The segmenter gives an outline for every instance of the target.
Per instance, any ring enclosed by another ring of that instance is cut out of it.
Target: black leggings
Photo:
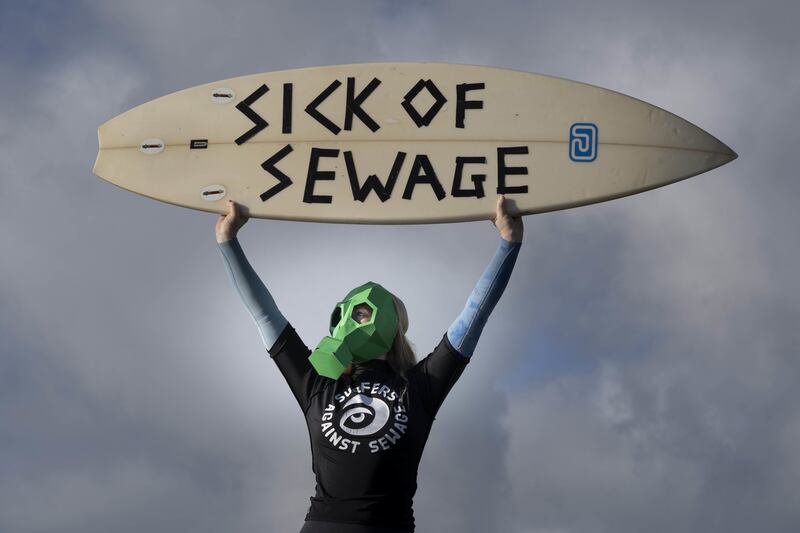
[[[299,533],[412,533],[412,529],[408,529],[378,526],[372,526],[356,524],[331,522],[311,521],[305,521]]]

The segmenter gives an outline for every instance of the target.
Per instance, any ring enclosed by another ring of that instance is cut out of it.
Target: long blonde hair
[[[397,317],[397,332],[392,344],[391,350],[387,354],[386,359],[393,370],[402,376],[417,363],[416,356],[412,343],[408,340],[405,334],[408,330],[409,322],[407,311],[403,302],[390,291]]]

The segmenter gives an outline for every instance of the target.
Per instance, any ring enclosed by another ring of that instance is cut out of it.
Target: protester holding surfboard
[[[369,282],[351,291],[332,313],[330,331],[313,352],[303,343],[247,260],[236,236],[248,219],[237,204],[229,201],[229,213],[219,216],[215,234],[230,279],[257,324],[262,340],[290,387],[305,416],[311,441],[312,467],[316,477],[316,491],[300,533],[406,533],[414,531],[412,503],[417,486],[417,468],[437,410],[471,358],[484,325],[507,284],[521,246],[523,225],[521,217],[511,217],[506,211],[504,197],[498,195],[495,214],[491,218],[501,235],[495,254],[471,294],[461,314],[455,319],[432,352],[418,362],[405,336],[409,320],[402,302],[377,283]]]
[[[471,357],[483,327],[506,286],[521,245],[523,215],[589,205],[661,187],[724,165],[738,156],[731,148],[690,122],[656,106],[618,92],[562,78],[482,66],[427,63],[374,63],[316,67],[242,76],[178,91],[126,111],[98,127],[99,148],[94,173],[124,189],[179,206],[219,213],[216,235],[230,278],[257,324],[262,340],[303,410],[309,431],[316,485],[303,533],[409,532],[414,530],[412,504],[421,452],[439,407]],[[413,224],[492,219],[501,237],[495,254],[461,312],[433,351],[419,362],[406,338],[408,319],[403,302],[373,280],[352,289],[333,309],[328,332],[311,351],[301,340],[247,260],[235,236],[250,216],[258,218],[362,224]],[[513,198],[514,218],[506,212],[505,194]],[[246,215],[231,198],[248,203]]]

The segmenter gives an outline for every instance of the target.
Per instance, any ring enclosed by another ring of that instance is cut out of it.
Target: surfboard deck
[[[491,67],[428,63],[379,63],[306,68],[238,77],[186,89],[142,104],[106,122],[98,128],[99,148],[94,174],[127,190],[168,203],[209,212],[227,213],[228,198],[247,207],[250,217],[340,223],[401,224],[453,222],[487,219],[494,213],[496,194],[506,194],[509,212],[522,215],[576,207],[647,191],[714,169],[738,157],[729,147],[693,124],[662,109],[617,92],[560,78]]]

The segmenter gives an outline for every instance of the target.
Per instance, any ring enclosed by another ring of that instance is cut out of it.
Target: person
[[[325,363],[332,363],[336,370],[327,376],[319,374],[322,367],[282,313],[245,256],[236,234],[248,220],[240,205],[229,201],[229,213],[220,215],[214,232],[229,278],[256,323],[262,342],[284,377],[303,412],[309,433],[316,489],[300,533],[408,533],[414,531],[413,498],[417,488],[418,465],[434,419],[443,401],[469,362],[488,318],[506,287],[521,246],[523,234],[522,218],[508,215],[504,196],[498,196],[494,215],[490,218],[501,236],[495,254],[472,291],[463,310],[446,331],[437,346],[418,363],[406,335],[409,320],[402,300],[372,281],[353,290],[334,310],[330,327],[333,337],[325,337],[318,348]],[[351,331],[372,331],[375,340],[377,318],[391,318],[390,340],[373,343],[372,358],[358,358],[360,348],[339,335],[345,324]],[[370,293],[386,296],[383,303],[372,303],[379,300],[349,296]],[[355,347],[348,354],[342,344]],[[343,310],[352,310],[348,316],[339,316]]]

